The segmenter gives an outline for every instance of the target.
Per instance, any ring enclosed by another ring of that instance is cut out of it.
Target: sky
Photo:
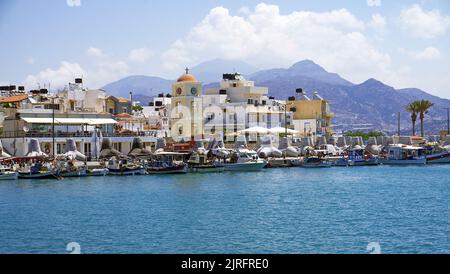
[[[396,88],[416,87],[438,96],[450,99],[450,0],[410,0],[398,1],[376,0],[322,1],[281,0],[277,1],[193,0],[189,1],[105,0],[0,0],[0,36],[2,41],[0,47],[0,84],[24,84],[28,89],[50,84],[52,88],[62,87],[77,77],[83,77],[89,87],[96,88],[129,75],[148,75],[174,79],[184,72],[184,67],[192,67],[202,62],[218,58],[230,60],[241,60],[261,69],[288,67],[297,61],[309,59],[355,83],[360,83],[370,78],[375,78]]]

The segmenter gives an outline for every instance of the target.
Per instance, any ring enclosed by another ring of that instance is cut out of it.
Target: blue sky
[[[36,85],[51,82],[53,87],[61,86],[75,76],[84,76],[91,87],[98,87],[128,75],[141,74],[174,78],[183,72],[183,68],[216,58],[243,60],[259,68],[286,67],[301,59],[311,59],[325,68],[357,83],[373,77],[397,88],[418,87],[438,96],[450,98],[450,3],[444,0],[412,1],[361,0],[345,1],[193,1],[48,0],[33,1],[23,0],[0,0],[0,35],[3,39],[0,54],[0,84],[24,83],[30,88]]]

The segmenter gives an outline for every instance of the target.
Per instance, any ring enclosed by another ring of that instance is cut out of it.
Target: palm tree
[[[421,130],[421,136],[424,137],[424,133],[423,122],[425,115],[426,114],[427,114],[429,109],[434,105],[433,103],[427,100],[419,100],[421,101],[416,101],[417,103],[417,110],[420,114]]]
[[[415,136],[415,128],[417,119],[418,109],[418,101],[414,101],[414,102],[409,103],[405,108],[407,112],[408,112],[411,114],[412,128],[412,135]]]
[[[409,112],[411,115],[411,120],[413,127],[413,136],[417,135],[416,134],[416,129],[417,113],[419,112],[418,109],[418,101],[414,101],[414,102],[409,103],[405,108],[407,112]]]

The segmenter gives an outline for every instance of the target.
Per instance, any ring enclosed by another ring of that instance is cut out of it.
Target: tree
[[[133,111],[138,113],[142,111],[143,109],[143,107],[139,105],[135,105],[131,107],[133,108],[132,109]]]
[[[349,131],[344,134],[345,136],[356,137],[361,137],[365,140],[367,140],[371,137],[385,136],[386,135],[382,132],[376,131],[365,132],[359,131]]]
[[[412,128],[412,135],[415,136],[415,128],[417,119],[417,115],[419,111],[418,110],[418,102],[420,101],[416,101],[409,103],[405,108],[407,112],[408,112],[411,114]]]
[[[421,136],[424,137],[424,130],[423,121],[426,113],[427,114],[428,114],[428,110],[434,105],[433,103],[427,100],[419,100],[421,101],[417,101],[417,109],[420,116],[419,116],[421,124]]]

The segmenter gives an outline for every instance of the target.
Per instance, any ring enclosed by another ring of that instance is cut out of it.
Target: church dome
[[[196,77],[190,74],[184,74],[178,78],[177,82],[197,82],[197,81]]]

